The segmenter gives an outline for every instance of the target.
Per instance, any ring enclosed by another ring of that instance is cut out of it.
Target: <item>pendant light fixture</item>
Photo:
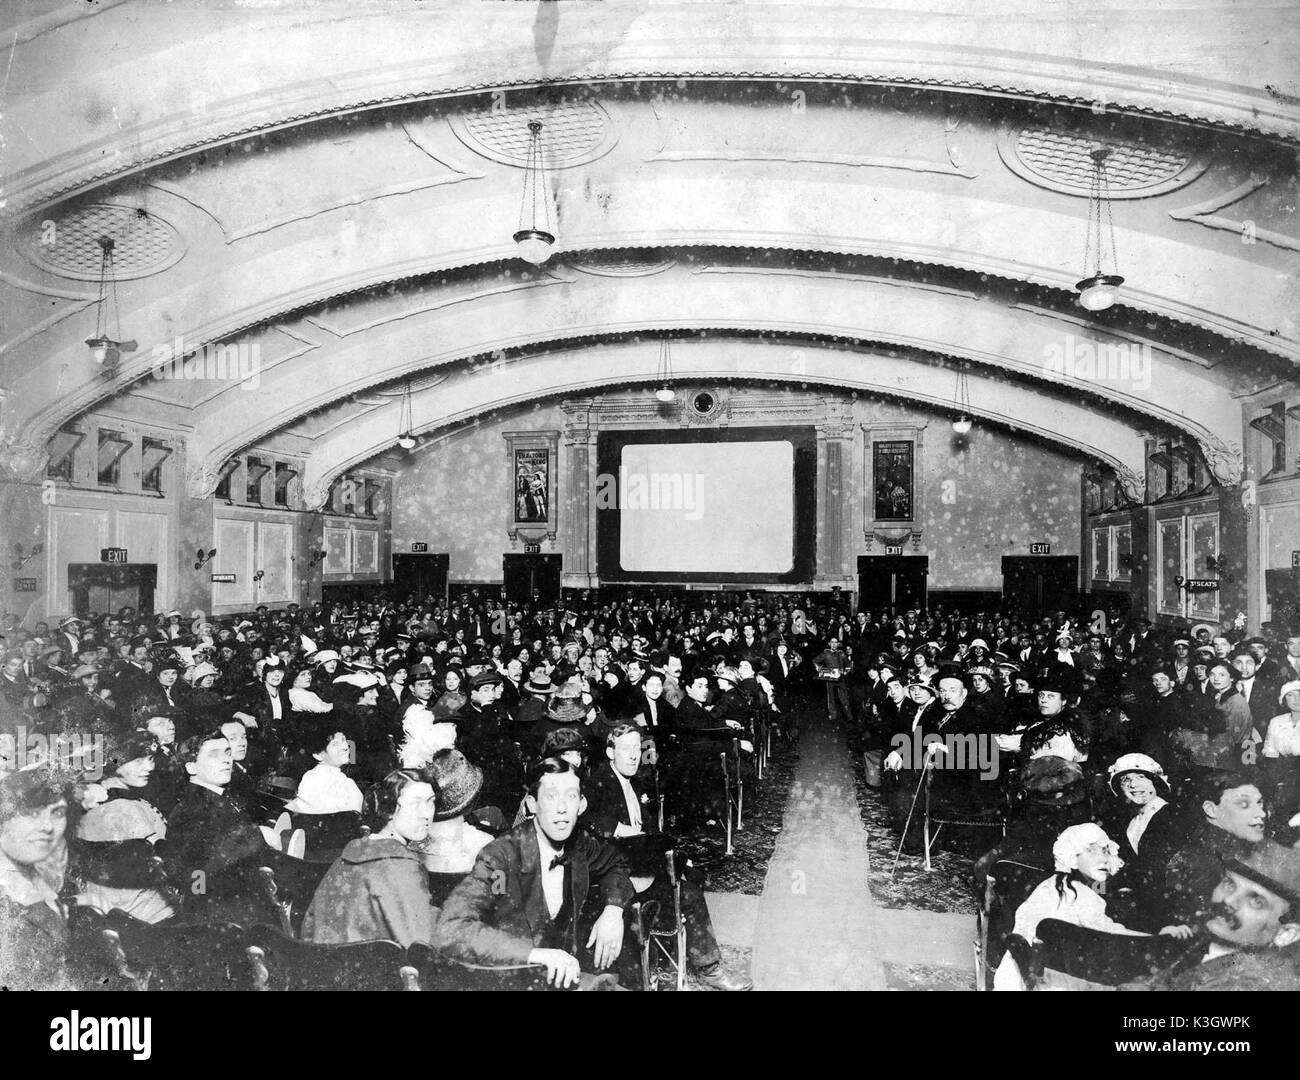
[[[1098,145],[1090,153],[1094,166],[1088,209],[1088,222],[1085,240],[1084,271],[1089,275],[1075,285],[1079,295],[1076,301],[1087,311],[1100,311],[1111,307],[1117,299],[1119,286],[1125,281],[1118,273],[1107,169],[1107,162],[1112,152],[1110,148]],[[1105,251],[1109,248],[1109,274],[1105,267]]]
[[[136,341],[121,341],[120,312],[117,296],[113,260],[115,242],[111,237],[101,236],[97,241],[101,249],[101,268],[96,315],[96,334],[85,342],[95,363],[112,367],[116,364],[123,352],[134,352],[137,347]],[[115,337],[108,336],[112,327]]]
[[[533,119],[528,125],[530,137],[518,229],[513,236],[520,258],[533,265],[542,265],[548,260],[556,239],[550,217],[549,201],[547,197],[541,145],[542,122]]]
[[[959,412],[958,417],[951,422],[952,431],[959,435],[966,435],[972,430],[973,422],[969,415],[970,410],[968,378],[964,362],[957,375],[954,398],[954,404]]]
[[[656,375],[656,380],[659,386],[655,393],[656,400],[663,404],[671,404],[675,402],[676,396],[670,385],[673,377],[669,339],[666,337],[661,341],[658,367]]]
[[[407,379],[399,408],[399,435],[397,440],[398,446],[405,450],[412,450],[418,442],[412,433],[413,424],[410,380]]]

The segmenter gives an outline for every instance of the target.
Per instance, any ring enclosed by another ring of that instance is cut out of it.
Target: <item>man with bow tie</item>
[[[548,981],[560,989],[591,981],[582,967],[599,970],[612,966],[622,951],[625,933],[624,910],[634,894],[624,856],[613,846],[575,830],[586,807],[581,770],[561,758],[543,758],[529,773],[525,803],[531,816],[480,851],[473,869],[448,897],[435,932],[434,947],[445,955],[477,964],[540,964],[546,966]]]

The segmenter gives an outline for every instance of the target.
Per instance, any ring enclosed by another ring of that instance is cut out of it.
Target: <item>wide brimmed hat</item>
[[[453,748],[446,748],[436,752],[424,770],[432,782],[436,795],[434,821],[445,821],[461,815],[471,808],[484,783],[484,772],[468,760],[463,753]]]
[[[556,690],[555,685],[551,680],[548,674],[543,673],[539,676],[535,673],[524,685],[524,689],[539,696],[548,696]]]
[[[166,822],[158,811],[144,801],[135,799],[114,799],[93,808],[83,816],[77,827],[77,838],[89,842],[118,842],[132,840],[158,841],[166,837]]]
[[[1111,789],[1116,795],[1121,794],[1117,782],[1124,774],[1137,773],[1147,776],[1158,787],[1168,794],[1170,790],[1170,784],[1163,768],[1157,761],[1147,755],[1139,753],[1131,753],[1120,756],[1108,769],[1108,782]]]
[[[582,723],[585,719],[587,710],[580,704],[573,699],[556,699],[547,710],[547,716],[554,721],[567,724],[574,723]]]

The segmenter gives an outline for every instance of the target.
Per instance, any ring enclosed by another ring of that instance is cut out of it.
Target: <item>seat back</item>
[[[397,942],[383,941],[342,944],[321,944],[298,941],[271,927],[253,927],[246,936],[243,944],[253,963],[261,965],[266,990],[365,991],[408,990],[416,971],[403,972],[409,966],[406,951]]]
[[[139,989],[160,990],[235,990],[247,988],[250,984],[243,951],[244,928],[234,924],[146,924],[118,910],[106,916],[106,928],[117,937],[123,955]]]
[[[1014,924],[1016,911],[1040,883],[1052,874],[1051,869],[1019,861],[1004,859],[995,863],[988,873],[988,903],[986,912],[987,938],[985,962],[989,968],[995,969],[1006,949],[1006,940]]]
[[[492,991],[544,991],[548,989],[545,966],[539,965],[479,965],[439,956],[426,947],[416,944],[408,953],[409,962],[419,973],[419,983],[422,990],[487,992]]]
[[[291,814],[291,828],[303,830],[306,841],[305,858],[312,861],[333,861],[347,844],[361,835],[360,813],[344,812],[320,815],[296,812]]]

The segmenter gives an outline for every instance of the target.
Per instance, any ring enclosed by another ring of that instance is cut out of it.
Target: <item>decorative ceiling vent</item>
[[[148,210],[116,204],[93,204],[62,212],[52,212],[28,222],[19,237],[19,248],[27,258],[43,270],[65,278],[99,281],[102,253],[99,239],[106,236],[114,240],[113,257],[114,276],[118,280],[141,278],[157,273],[176,263],[186,253],[181,238],[175,228]]]
[[[574,269],[587,274],[610,277],[632,277],[647,276],[662,272],[675,265],[676,259],[647,256],[591,253],[582,257],[569,260],[569,265]]]
[[[1183,187],[1202,173],[1208,163],[1189,150],[1176,148],[1162,149],[1140,143],[1095,138],[1085,133],[1064,132],[1038,128],[1028,128],[1015,132],[1009,132],[1000,140],[999,149],[1004,163],[1023,178],[1041,187],[1088,198],[1095,167],[1090,153],[1099,145],[1112,150],[1105,166],[1111,199],[1148,197]]]
[[[529,122],[535,120],[543,123],[541,142],[544,166],[548,170],[571,168],[597,160],[614,147],[619,134],[609,114],[599,104],[584,101],[507,107],[498,111],[491,109],[449,118],[449,123],[456,136],[470,149],[487,158],[522,169],[527,167],[530,144]]]

